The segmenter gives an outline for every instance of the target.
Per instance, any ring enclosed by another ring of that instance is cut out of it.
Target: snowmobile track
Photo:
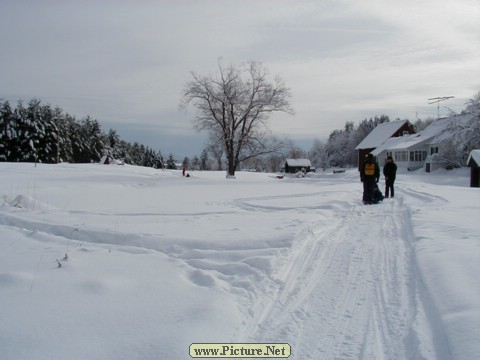
[[[414,327],[417,319],[423,312],[418,293],[409,213],[402,205],[401,199],[390,199],[377,206],[352,205],[348,208],[334,209],[331,217],[320,221],[301,231],[277,273],[272,274],[273,280],[281,284],[269,303],[255,313],[252,342],[288,342],[292,347],[292,359],[401,359],[424,358]],[[435,352],[431,343],[422,345],[430,350],[430,355]],[[335,216],[335,211],[341,211],[342,215]]]

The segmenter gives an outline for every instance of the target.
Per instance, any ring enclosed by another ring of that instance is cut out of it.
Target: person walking
[[[366,159],[362,165],[360,171],[361,182],[363,183],[363,204],[373,204],[373,198],[375,187],[379,180],[380,176],[380,170],[378,165],[379,164],[375,162],[373,154],[369,153]]]
[[[391,156],[388,156],[387,159],[386,163],[383,169],[383,173],[385,177],[385,198],[392,197],[394,197],[394,184],[396,176],[397,166]]]

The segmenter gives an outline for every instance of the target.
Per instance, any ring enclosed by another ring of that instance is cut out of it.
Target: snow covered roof
[[[472,114],[465,114],[463,115],[458,115],[439,119],[433,122],[426,128],[422,131],[416,134],[402,136],[388,139],[382,144],[374,149],[371,153],[375,156],[386,150],[391,150],[408,149],[423,143],[436,144],[440,143],[451,138],[454,133],[448,129],[452,123],[465,124],[472,119]]]
[[[386,150],[390,150],[407,149],[420,144],[429,140],[433,137],[422,136],[420,132],[419,134],[405,135],[405,136],[390,138],[381,145],[373,150],[371,153],[375,156]]]
[[[358,144],[355,150],[361,149],[365,149],[376,148],[380,146],[405,124],[409,120],[399,120],[401,121],[387,122],[383,123],[376,126],[364,140]]]
[[[467,160],[467,165],[470,166],[471,166],[471,160],[473,160],[476,164],[480,166],[480,150],[472,150]]]
[[[423,135],[432,137],[431,143],[439,143],[446,140],[450,139],[453,133],[447,128],[453,123],[462,124],[466,125],[472,118],[473,114],[464,114],[462,115],[457,115],[439,119],[433,122],[425,129],[420,133]]]
[[[286,164],[291,167],[311,167],[311,163],[310,160],[306,159],[286,159]]]

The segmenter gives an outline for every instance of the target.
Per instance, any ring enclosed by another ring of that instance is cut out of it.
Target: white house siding
[[[376,156],[379,164],[384,165],[388,156],[392,156],[398,167],[403,168],[407,168],[411,170],[417,169],[422,167],[427,156],[428,155],[426,142],[428,141],[428,138],[423,137],[418,134],[411,135],[388,139],[383,145],[371,152]]]
[[[386,158],[391,155],[398,167],[402,168],[406,168],[410,170],[415,170],[423,167],[426,159],[427,159],[427,151],[421,147],[414,149],[407,149],[387,151],[387,150],[384,151],[377,156],[377,160],[379,164],[383,166],[386,162]]]

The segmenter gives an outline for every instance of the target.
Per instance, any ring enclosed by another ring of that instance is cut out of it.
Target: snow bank
[[[0,209],[0,359],[187,359],[189,344],[205,342],[288,342],[292,347],[292,359],[340,358],[345,359],[471,359],[479,357],[480,286],[476,278],[480,263],[478,211],[479,191],[467,187],[468,170],[443,173],[399,173],[395,198],[367,208],[361,204],[361,185],[357,172],[308,174],[305,178],[285,177],[281,180],[270,174],[237,172],[235,180],[226,180],[223,172],[194,172],[187,179],[178,171],[165,171],[129,166],[0,164],[3,203]]]

